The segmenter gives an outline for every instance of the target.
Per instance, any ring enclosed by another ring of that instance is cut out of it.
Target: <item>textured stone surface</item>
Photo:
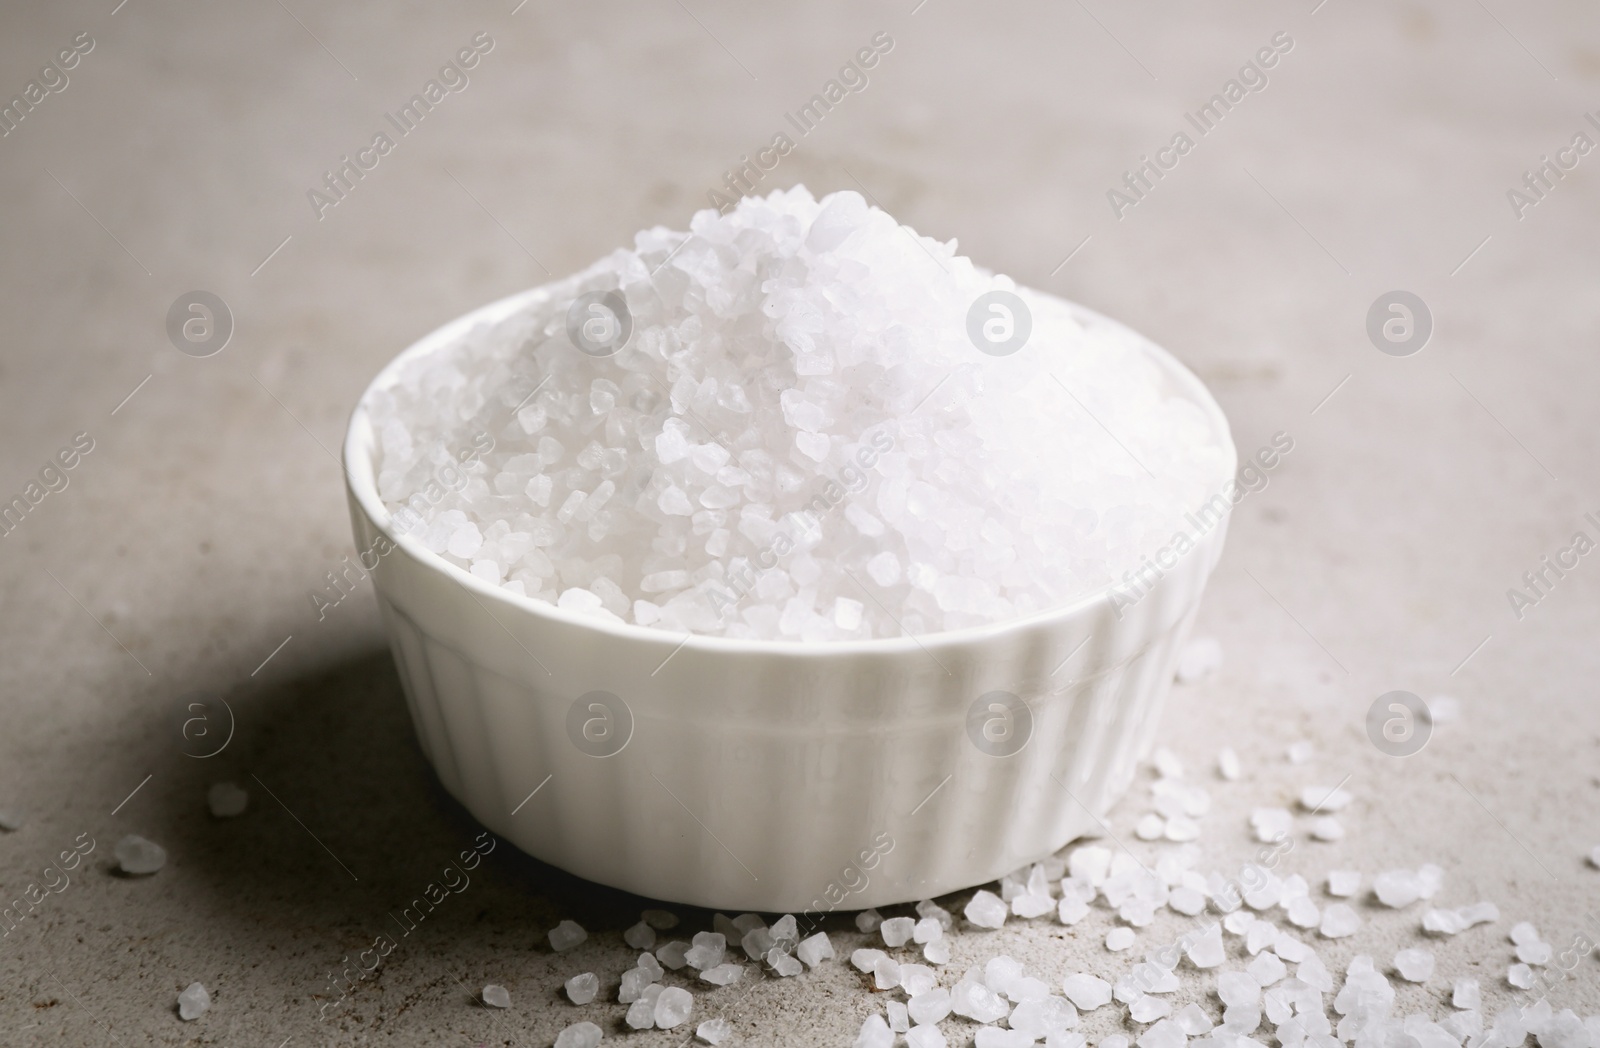
[[[0,544],[0,804],[23,822],[0,838],[0,884],[13,899],[83,833],[98,846],[0,947],[0,1022],[19,1043],[126,1043],[545,1043],[584,1017],[617,1031],[623,1005],[575,1007],[556,995],[566,977],[592,969],[609,989],[636,958],[620,939],[644,905],[496,848],[408,935],[398,920],[481,830],[440,789],[415,745],[366,582],[319,618],[310,598],[353,552],[336,451],[355,396],[394,352],[451,316],[589,262],[656,222],[681,228],[744,153],[752,156],[876,31],[897,45],[762,183],[864,189],[896,216],[1018,279],[1125,320],[1173,350],[1207,381],[1229,413],[1243,455],[1285,430],[1296,448],[1238,511],[1197,629],[1222,640],[1219,672],[1175,694],[1160,736],[1198,777],[1232,744],[1244,765],[1240,783],[1208,782],[1202,869],[1231,869],[1255,854],[1247,814],[1349,776],[1341,842],[1298,841],[1283,865],[1318,886],[1324,872],[1447,866],[1439,907],[1496,901],[1503,921],[1434,942],[1438,983],[1478,975],[1488,1016],[1510,1003],[1508,923],[1530,919],[1560,953],[1593,899],[1596,792],[1597,565],[1588,557],[1518,622],[1505,593],[1600,511],[1592,425],[1597,397],[1593,155],[1518,221],[1505,193],[1578,131],[1600,98],[1600,44],[1583,4],[1493,5],[1504,29],[1476,5],[1244,4],[1193,12],[1135,4],[978,6],[939,1],[760,9],[725,3],[635,5],[291,6],[165,5],[12,5],[0,18],[0,95],[8,97],[80,31],[97,45],[0,146],[0,496],[8,500],[81,431],[95,448]],[[749,979],[696,996],[695,1022],[726,1013],[741,1044],[849,1044],[874,1002],[842,960],[790,980]],[[496,41],[471,76],[319,222],[305,195],[481,29]],[[1068,930],[1048,916],[981,935],[954,932],[944,981],[1002,951],[1041,972],[1120,971],[1136,957],[1106,954],[1098,918]],[[1119,221],[1105,197],[1280,29],[1296,41],[1269,77]],[[1463,712],[1413,758],[1385,757],[1368,741],[1363,719],[1375,696],[1393,689],[1460,696]],[[1412,358],[1379,354],[1364,332],[1368,306],[1393,288],[1422,295],[1436,319],[1431,344]],[[167,342],[167,307],[194,288],[223,296],[237,323],[224,352],[196,360]],[[1421,945],[1420,911],[1378,912],[1362,894],[1358,935],[1316,945],[1330,966]],[[150,879],[111,874],[111,846],[129,832],[162,842],[170,861]],[[1550,995],[1555,1009],[1600,1012],[1592,961]],[[236,820],[207,815],[206,789],[221,778],[250,790],[254,803]],[[566,916],[592,931],[588,942],[556,958],[542,936]],[[183,1025],[172,1003],[196,979],[211,991],[212,1009]],[[398,941],[376,974],[356,979],[363,952],[383,933]],[[842,958],[871,940],[843,917],[826,925]],[[485,982],[504,984],[519,1007],[502,1013],[473,1005]],[[1433,1007],[1438,988],[1399,986],[1397,1009]],[[1110,821],[1126,841],[1146,799],[1142,789]],[[1282,755],[1297,738],[1315,740],[1313,760],[1295,768]],[[1174,933],[1188,920],[1164,911],[1140,938]],[[1092,1043],[1112,1029],[1108,1008],[1083,1020]],[[681,1030],[631,1036],[640,1047],[679,1043]],[[349,968],[355,989],[342,999],[328,973]],[[710,919],[685,911],[686,938]]]

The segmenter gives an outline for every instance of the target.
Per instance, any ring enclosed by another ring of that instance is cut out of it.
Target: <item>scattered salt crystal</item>
[[[626,1023],[630,1028],[638,1030],[647,1030],[655,1027],[655,1007],[659,995],[652,995],[651,998],[640,997],[632,1002],[626,1012],[624,1018]]]
[[[912,941],[918,944],[924,944],[937,941],[943,937],[944,927],[937,919],[930,917],[923,917],[916,922],[913,928]]]
[[[593,1001],[597,996],[599,989],[599,980],[595,974],[586,972],[569,978],[564,985],[565,990],[570,1001],[577,1005],[584,1005]]]
[[[1311,742],[1302,740],[1294,743],[1289,746],[1286,753],[1287,758],[1292,765],[1303,765],[1310,760],[1314,752]]]
[[[678,970],[686,966],[687,962],[686,955],[690,945],[680,940],[673,940],[656,949],[655,955],[659,962],[669,969]]]
[[[1530,965],[1541,966],[1548,964],[1553,955],[1553,946],[1546,942],[1518,943],[1515,952],[1518,960]]]
[[[951,990],[951,1004],[953,1012],[981,1023],[994,1022],[1009,1015],[1010,1005],[997,993],[979,981],[963,979]]]
[[[1597,845],[1589,852],[1588,859],[1591,865],[1600,869],[1600,845]]]
[[[1456,1008],[1467,1010],[1479,1010],[1482,1006],[1481,988],[1477,979],[1464,978],[1453,981],[1451,1004]]]
[[[1167,840],[1175,842],[1186,842],[1193,841],[1199,838],[1201,831],[1199,823],[1195,820],[1186,816],[1173,816],[1167,820],[1165,828],[1165,836]]]
[[[1512,986],[1522,989],[1531,989],[1534,984],[1534,975],[1530,966],[1525,963],[1516,963],[1509,967],[1507,973],[1507,980]]]
[[[883,951],[873,948],[860,948],[852,952],[850,959],[851,964],[859,970],[865,973],[874,971],[878,962],[887,956]]]
[[[954,927],[954,919],[950,912],[931,900],[922,900],[916,904],[915,909],[919,918],[935,920],[946,932]]]
[[[1147,813],[1139,819],[1135,827],[1135,834],[1139,839],[1148,841],[1160,839],[1165,833],[1165,820],[1157,813]]]
[[[237,817],[247,809],[249,796],[248,792],[233,782],[217,782],[209,788],[207,797],[209,810],[214,817],[223,818]]]
[[[193,1021],[209,1009],[211,1002],[208,991],[199,981],[192,983],[178,995],[178,1016],[185,1021]]]
[[[857,913],[854,923],[858,931],[869,934],[877,930],[883,922],[882,916],[874,909],[868,909]]]
[[[483,1003],[488,1006],[501,1009],[505,1009],[511,1007],[511,1002],[508,990],[502,986],[494,984],[488,984],[483,987],[481,994]]]
[[[592,1022],[584,1021],[569,1026],[562,1030],[556,1039],[554,1048],[596,1048],[601,1042],[603,1034],[600,1028]]]
[[[1204,910],[1207,904],[1207,900],[1203,891],[1187,886],[1180,886],[1172,889],[1168,896],[1167,905],[1175,911],[1188,916],[1197,916]]]
[[[1285,908],[1289,922],[1301,928],[1313,928],[1318,926],[1320,922],[1320,912],[1315,903],[1305,896],[1297,896],[1289,901]]]
[[[915,1026],[904,1035],[907,1048],[947,1048],[947,1041],[943,1034],[936,1026],[928,1025]]]
[[[1171,1013],[1171,1005],[1163,998],[1148,994],[1142,994],[1131,1002],[1129,1006],[1129,1016],[1133,1021],[1141,1023],[1149,1023],[1167,1016]]]
[[[1361,921],[1356,912],[1348,904],[1336,903],[1324,908],[1319,932],[1326,938],[1341,938],[1354,934],[1360,926]]]
[[[1242,909],[1237,909],[1227,915],[1223,921],[1224,930],[1235,935],[1246,934],[1250,928],[1256,923],[1257,919],[1250,911]]]
[[[1181,778],[1185,772],[1182,763],[1175,753],[1168,747],[1160,746],[1153,751],[1151,760],[1159,775],[1164,778]]]
[[[1516,923],[1512,926],[1509,933],[1510,941],[1517,946],[1540,941],[1540,936],[1535,926],[1526,921]]]
[[[1393,963],[1395,969],[1402,978],[1409,982],[1418,983],[1426,982],[1432,976],[1435,966],[1435,956],[1428,950],[1416,948],[1407,948],[1396,953]]]
[[[941,988],[933,988],[911,997],[907,1004],[909,1015],[912,1021],[918,1024],[937,1024],[951,1013],[951,998],[948,990]]]
[[[1063,925],[1074,925],[1089,913],[1089,905],[1077,895],[1067,894],[1060,899],[1057,908],[1058,918]]]
[[[14,832],[23,826],[23,818],[17,811],[6,809],[0,809],[0,830],[8,832]]]
[[[874,984],[878,990],[890,990],[899,986],[901,979],[901,967],[898,962],[884,955],[878,959],[873,968]]]
[[[1140,1036],[1137,1042],[1139,1048],[1184,1048],[1188,1041],[1187,1035],[1179,1024],[1169,1019],[1162,1019]]]
[[[669,911],[658,909],[648,909],[641,912],[640,917],[643,922],[658,931],[670,930],[678,925],[679,919],[677,915]]]
[[[1186,952],[1190,962],[1200,969],[1212,968],[1222,964],[1226,956],[1220,925],[1212,924],[1206,932],[1193,941]]]
[[[1254,1006],[1261,998],[1261,985],[1253,976],[1245,972],[1228,971],[1217,974],[1217,995],[1225,1006]]]
[[[1039,997],[1031,997],[1018,1002],[1008,1018],[1008,1024],[1012,1030],[1028,1036],[1031,1040],[1045,1037],[1053,1031],[1071,1028],[1078,1024],[1078,1015],[1073,1005],[1064,998],[1046,993]]]
[[[1135,940],[1135,932],[1130,928],[1118,926],[1107,933],[1105,940],[1105,948],[1116,953],[1130,948]]]
[[[951,958],[951,948],[947,940],[942,939],[926,943],[923,948],[923,957],[931,964],[943,965],[948,963]]]
[[[1377,875],[1373,881],[1374,892],[1381,903],[1392,908],[1402,908],[1422,899],[1423,883],[1416,872],[1402,869],[1383,872]]]
[[[763,929],[767,927],[761,915],[753,913],[744,913],[732,919],[732,924],[742,935],[759,928]]]
[[[823,960],[834,959],[835,953],[832,944],[826,933],[819,931],[797,944],[795,951],[797,958],[811,968],[816,968]]]
[[[892,1048],[895,1042],[895,1035],[882,1015],[874,1013],[864,1020],[853,1048]]]
[[[578,945],[587,939],[587,933],[580,925],[570,920],[563,920],[557,926],[549,932],[547,938],[552,949],[557,952],[563,952]]]
[[[744,972],[744,966],[731,963],[723,963],[701,972],[700,979],[711,984],[721,986],[729,985],[739,980]]]
[[[673,1029],[688,1019],[693,1009],[693,998],[689,991],[680,987],[669,987],[663,989],[654,1006],[654,1021],[657,1028],[664,1029]]]
[[[768,951],[764,959],[766,963],[777,976],[786,978],[800,975],[804,970],[802,963],[796,958],[780,948],[775,946]]]
[[[643,997],[648,987],[657,982],[659,974],[651,970],[636,967],[623,973],[620,982],[618,997],[619,1003],[631,1003]]]
[[[1180,653],[1176,673],[1176,679],[1185,684],[1198,682],[1219,669],[1223,661],[1223,652],[1220,642],[1212,637],[1203,637],[1193,639],[1186,643]]]
[[[1276,944],[1280,931],[1272,922],[1265,920],[1257,920],[1250,925],[1245,934],[1246,948],[1250,954],[1256,955]]]
[[[910,940],[915,927],[915,922],[909,917],[902,916],[888,919],[883,921],[880,927],[880,931],[885,945],[892,949],[902,947]]]
[[[1111,1034],[1101,1040],[1098,1044],[1097,1048],[1129,1048],[1131,1041],[1126,1035],[1120,1034]]]
[[[903,1034],[909,1031],[911,1025],[908,1008],[904,1003],[892,999],[885,1002],[885,1007],[888,1025],[892,1031]]]
[[[1221,750],[1218,756],[1218,770],[1221,777],[1229,781],[1236,781],[1242,776],[1242,768],[1239,757],[1233,748],[1229,747]]]
[[[623,934],[624,942],[633,949],[644,950],[654,949],[656,938],[655,930],[648,924],[642,921],[626,929]]]
[[[724,1019],[717,1017],[703,1022],[698,1025],[695,1032],[696,1037],[708,1045],[717,1045],[728,1037],[731,1032],[730,1024]]]
[[[151,875],[164,867],[167,858],[165,850],[157,844],[137,835],[126,835],[115,845],[114,854],[123,873],[131,875]]]
[[[1324,812],[1335,813],[1347,807],[1354,798],[1349,792],[1337,787],[1311,786],[1303,789],[1299,796],[1299,804],[1308,812]]]
[[[1341,840],[1345,835],[1345,829],[1338,819],[1332,816],[1319,816],[1313,820],[1311,828],[1311,835],[1319,841],[1330,842]]]
[[[774,947],[775,943],[770,931],[765,926],[748,929],[741,939],[741,947],[749,958],[753,960],[758,960],[764,957],[768,951]]]
[[[1352,897],[1360,890],[1361,874],[1357,871],[1333,871],[1328,874],[1327,883],[1329,894],[1338,897]]]
[[[1250,820],[1258,841],[1265,843],[1274,843],[1288,837],[1293,825],[1293,816],[1288,810],[1281,808],[1257,808],[1252,812]]]
[[[1090,1011],[1108,1004],[1112,999],[1112,987],[1110,983],[1095,975],[1084,973],[1076,973],[1064,977],[1062,984],[1063,993],[1079,1010]]]
[[[978,927],[987,928],[1000,928],[1006,920],[1008,909],[1005,902],[991,892],[980,889],[973,896],[963,911],[964,915],[969,922]]]
[[[684,954],[685,963],[690,967],[702,972],[722,963],[726,950],[726,934],[721,932],[699,932],[694,935],[692,945]],[[738,929],[732,929],[736,934]]]
[[[1247,967],[1247,973],[1263,987],[1271,986],[1287,974],[1287,968],[1276,954],[1262,951]]]
[[[908,996],[915,996],[928,992],[937,985],[937,973],[927,966],[914,963],[908,963],[900,965],[900,977],[899,984]]]

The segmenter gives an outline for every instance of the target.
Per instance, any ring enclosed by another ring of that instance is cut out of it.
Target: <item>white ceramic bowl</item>
[[[988,882],[1083,835],[1128,787],[1154,736],[1178,652],[1224,542],[1225,517],[1134,606],[1114,611],[1104,592],[1052,611],[989,626],[913,638],[815,644],[694,637],[586,618],[491,586],[399,533],[375,489],[375,447],[364,396],[351,418],[343,452],[357,549],[392,546],[371,574],[418,738],[445,787],[492,831],[543,861],[590,880],[660,900],[724,909],[780,913],[856,909],[927,898]],[[421,339],[375,378],[368,392],[390,383],[399,361],[436,350],[546,294],[537,288],[475,310]],[[1200,405],[1233,456],[1227,420],[1198,379],[1163,350],[1146,343],[1172,390]],[[969,713],[980,696],[997,691],[1018,695],[1027,706],[1009,721],[983,703],[969,733]],[[993,750],[1021,749],[1000,757],[975,744],[986,725]],[[624,748],[602,758],[607,729]],[[1089,324],[1116,323],[1072,305]]]

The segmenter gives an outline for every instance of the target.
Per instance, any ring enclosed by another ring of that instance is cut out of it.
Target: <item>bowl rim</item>
[[[377,494],[374,455],[376,440],[368,410],[372,394],[393,384],[401,366],[453,344],[478,324],[494,323],[549,295],[565,281],[551,281],[492,301],[456,317],[419,338],[384,365],[362,391],[348,419],[342,450],[342,467],[348,495],[376,531],[422,566],[432,569],[476,596],[541,622],[596,631],[618,641],[675,646],[675,651],[809,658],[852,655],[891,656],[980,645],[1001,636],[1043,628],[1056,628],[1074,619],[1090,619],[1118,583],[1109,584],[1062,605],[982,625],[908,636],[839,641],[814,641],[738,638],[662,629],[582,614],[488,583],[422,546],[416,535],[396,533],[390,511]],[[1108,325],[1132,336],[1171,382],[1207,416],[1234,461],[1231,476],[1237,473],[1238,456],[1227,417],[1204,383],[1173,354],[1133,328],[1078,303],[1039,289],[1019,287],[1019,291],[1055,300],[1081,320]],[[1198,541],[1195,553],[1222,540],[1233,506],[1231,501],[1220,522]]]

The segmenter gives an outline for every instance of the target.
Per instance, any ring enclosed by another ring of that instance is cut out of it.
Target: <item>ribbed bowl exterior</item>
[[[1135,604],[1117,609],[1103,595],[1060,610],[990,627],[906,640],[812,644],[691,637],[586,619],[490,587],[395,532],[374,488],[374,439],[363,408],[356,408],[344,450],[357,548],[394,544],[371,573],[418,739],[444,786],[490,829],[535,857],[579,876],[655,899],[722,909],[803,913],[908,902],[986,883],[1087,833],[1128,786],[1153,740],[1177,656],[1225,537],[1225,516]],[[621,699],[633,724],[621,751],[600,758],[580,748],[569,729],[574,705],[597,690]],[[1021,748],[1003,757],[981,749],[969,728],[969,710],[995,690],[1019,697],[1031,721]],[[407,357],[446,345],[468,326],[519,308],[533,292],[495,303],[442,328],[407,351]],[[1224,441],[1227,424],[1199,381],[1152,345],[1176,385],[1214,415]]]

